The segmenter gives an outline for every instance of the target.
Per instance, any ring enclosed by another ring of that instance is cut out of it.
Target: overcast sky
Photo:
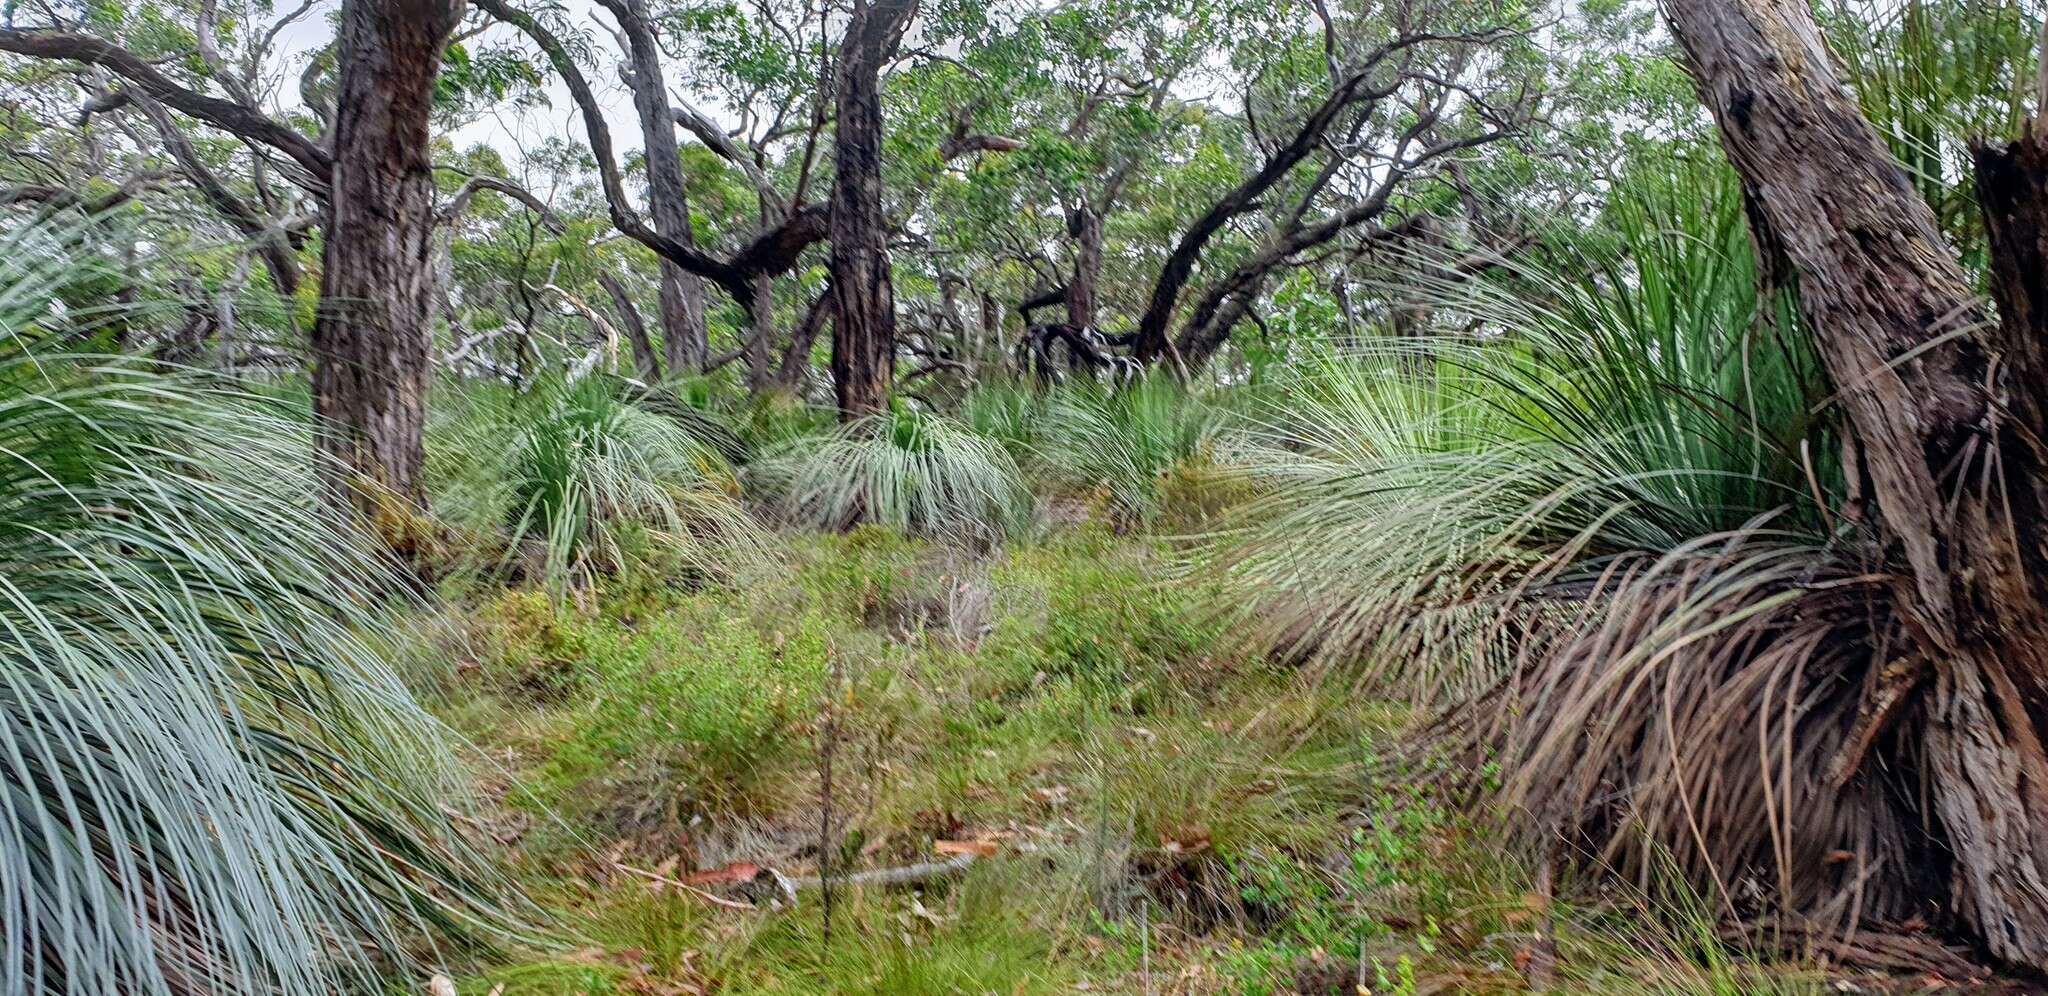
[[[586,144],[579,113],[566,87],[550,72],[544,72],[546,104],[525,108],[506,102],[459,128],[450,137],[460,148],[483,142],[499,149],[515,165],[521,149],[534,147],[551,137]],[[595,36],[599,64],[584,68],[608,122],[621,158],[642,147],[641,132],[629,92],[612,69],[617,56],[610,32],[617,24],[592,0],[560,0],[576,24]],[[299,106],[297,76],[311,54],[334,38],[332,19],[340,6],[340,0],[321,0],[303,17],[280,33],[277,45],[284,75],[272,94],[282,110]],[[499,25],[469,43],[473,47],[494,42],[511,42],[530,49],[514,29]]]

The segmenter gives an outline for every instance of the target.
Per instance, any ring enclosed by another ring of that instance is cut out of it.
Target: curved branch
[[[787,205],[759,164],[733,141],[731,137],[681,96],[672,96],[671,112],[676,123],[688,131],[713,152],[743,172],[772,216],[781,217],[787,213]]]
[[[1505,30],[1497,28],[1457,34],[1419,33],[1404,35],[1381,45],[1368,55],[1358,70],[1334,85],[1330,94],[1306,117],[1289,141],[1272,152],[1257,173],[1223,196],[1188,229],[1169,256],[1155,282],[1150,301],[1140,321],[1136,357],[1144,362],[1164,356],[1170,346],[1166,331],[1180,295],[1208,241],[1232,219],[1259,207],[1257,201],[1321,146],[1326,133],[1344,111],[1355,104],[1377,102],[1396,92],[1412,75],[1404,70],[1382,85],[1371,83],[1376,70],[1389,58],[1426,43],[1479,44],[1499,37]]]
[[[778,275],[793,268],[804,249],[829,237],[829,212],[824,204],[807,206],[788,216],[779,224],[758,234],[732,258],[731,265],[744,275]]]
[[[476,6],[523,33],[539,46],[577,104],[600,176],[611,221],[618,230],[684,270],[716,283],[745,309],[752,309],[752,295],[745,272],[696,248],[660,234],[648,226],[628,201],[609,130],[590,84],[564,44],[533,17],[510,6],[505,0],[477,0]]]
[[[119,46],[90,35],[53,29],[26,29],[0,28],[0,51],[39,59],[66,60],[101,66],[125,78],[166,105],[202,121],[280,151],[303,167],[322,186],[314,192],[324,194],[324,183],[331,174],[332,158],[326,151],[300,133],[267,116],[236,103],[204,95],[170,80],[145,60]]]

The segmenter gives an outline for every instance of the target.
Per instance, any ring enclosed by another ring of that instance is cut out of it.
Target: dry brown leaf
[[[933,841],[934,850],[940,854],[951,855],[971,854],[985,858],[997,856],[999,848],[995,841],[987,840],[951,840],[941,839]]]
[[[696,872],[684,877],[682,881],[687,884],[696,885],[744,882],[753,880],[762,870],[758,864],[741,862],[714,869]]]

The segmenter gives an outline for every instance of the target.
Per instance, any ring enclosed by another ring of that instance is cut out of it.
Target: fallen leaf
[[[696,872],[682,878],[683,883],[694,885],[745,882],[753,880],[761,872],[761,867],[757,864],[741,862],[714,869]]]
[[[987,840],[951,840],[941,839],[933,841],[934,850],[940,854],[951,855],[971,854],[985,858],[994,857],[998,852],[998,843]]]

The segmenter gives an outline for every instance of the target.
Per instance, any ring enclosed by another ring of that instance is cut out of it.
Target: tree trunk
[[[809,368],[814,344],[824,324],[829,318],[832,304],[831,291],[829,286],[812,302],[792,336],[792,340],[778,367],[774,387],[785,394],[795,394],[801,385],[805,371]]]
[[[424,505],[422,437],[430,372],[430,316],[434,298],[433,231],[435,194],[430,156],[432,98],[444,47],[464,8],[460,0],[349,0],[342,8],[338,37],[341,68],[334,132],[334,167],[324,236],[322,302],[312,334],[314,406],[322,471],[332,497],[355,509],[401,555],[415,553],[412,520]]]
[[[836,400],[843,420],[850,421],[887,410],[892,389],[894,357],[894,300],[882,197],[879,77],[882,64],[893,54],[916,7],[916,0],[857,0],[840,52],[836,89],[835,174],[830,211],[830,267],[834,322],[832,365]]]
[[[659,47],[648,22],[645,0],[601,0],[618,18],[627,41],[630,70],[628,81],[643,134],[644,156],[649,184],[649,211],[657,233],[684,246],[695,247],[681,161],[677,148],[674,116],[667,94]],[[672,374],[701,371],[708,356],[702,281],[665,257],[660,261],[660,311],[667,365]]]
[[[1860,458],[1854,468],[1875,500],[1882,535],[1905,563],[1893,600],[1903,641],[1891,662],[1925,661],[1914,673],[1919,709],[1876,711],[1897,689],[1873,688],[1865,718],[1872,723],[1902,722],[1906,757],[1919,759],[1935,823],[1952,851],[1952,906],[2001,960],[2048,968],[2048,754],[2043,753],[2043,677],[2048,675],[2048,616],[2042,605],[2043,480],[2035,452],[2039,428],[2007,420],[2040,410],[2043,370],[2009,366],[2041,351],[2035,300],[2044,205],[2038,172],[2000,172],[2001,163],[2044,164],[2038,149],[1980,155],[1979,174],[2005,183],[1985,191],[2007,320],[2023,327],[1991,336],[1963,271],[1940,237],[1932,214],[1839,79],[1805,0],[1671,0],[1664,6],[1747,193],[1760,247],[1778,247],[1796,275],[1801,309],[1839,396]],[[2007,357],[1995,351],[2030,337],[2030,346]],[[2009,393],[2018,403],[1997,407],[1991,400]]]
[[[982,289],[979,294],[980,337],[973,354],[977,366],[976,381],[984,380],[982,368],[990,366],[989,359],[994,358],[993,368],[998,369],[1002,367],[1008,354],[1003,338],[1003,314],[992,292]]]
[[[1098,306],[1098,288],[1101,271],[1104,235],[1103,217],[1093,206],[1085,202],[1074,210],[1069,220],[1069,234],[1075,241],[1076,250],[1074,274],[1067,287],[1067,304],[1068,323],[1080,328],[1095,328]]]
[[[776,379],[772,342],[775,326],[773,278],[766,274],[756,274],[751,279],[755,299],[750,310],[752,328],[743,347],[749,393],[758,397],[773,388]]]
[[[656,352],[641,314],[623,283],[614,275],[608,272],[601,272],[598,278],[620,319],[620,324],[628,340],[634,358],[636,375],[645,382],[651,384],[660,381],[662,368],[660,358]]]

